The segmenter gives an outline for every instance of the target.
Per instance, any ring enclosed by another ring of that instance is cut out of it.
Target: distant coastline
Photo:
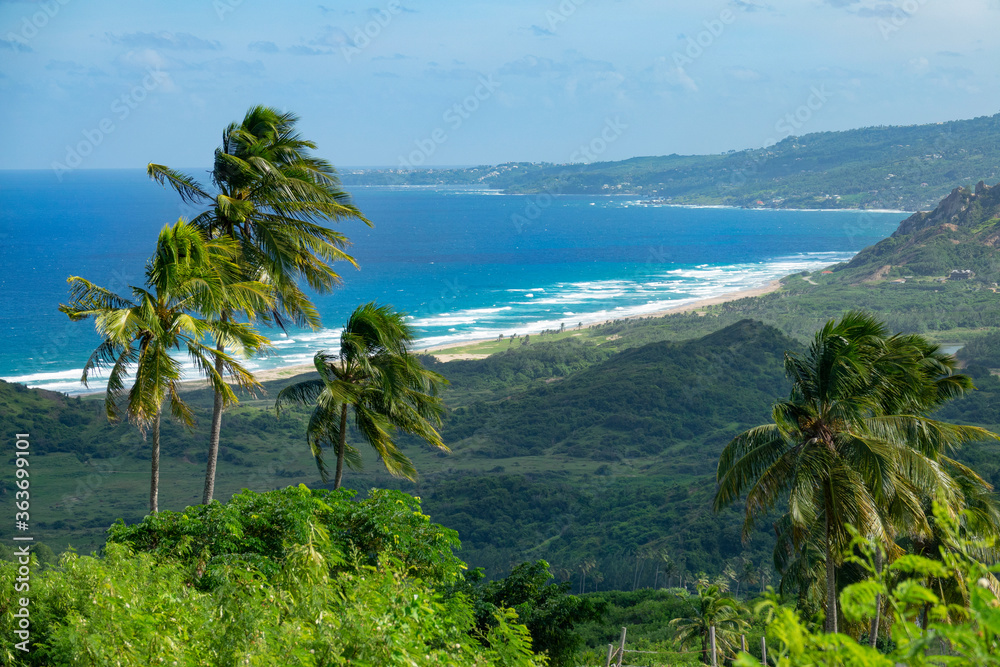
[[[764,285],[726,293],[721,295],[696,299],[679,305],[650,312],[627,315],[615,319],[642,319],[662,317],[669,314],[676,314],[694,311],[713,305],[717,305],[740,299],[761,296],[779,290],[782,284],[780,279],[770,281]],[[417,352],[429,353],[439,361],[444,362],[467,359],[478,359],[485,355],[448,354],[447,351],[489,341],[494,339],[466,340],[421,348],[419,339],[414,348]],[[297,364],[283,367],[264,369],[255,373],[259,380],[266,381],[291,378],[314,371],[312,364]],[[606,322],[594,322],[566,328],[568,330],[580,330],[602,325]],[[523,333],[534,334],[540,330],[526,329]],[[204,381],[188,383],[194,385],[205,385]]]
[[[741,206],[726,204],[693,204],[662,202],[651,200],[635,199],[635,193],[551,193],[545,192],[509,192],[503,189],[480,186],[466,186],[458,184],[349,184],[344,187],[361,189],[406,191],[411,190],[434,191],[518,197],[536,197],[543,194],[554,197],[598,198],[610,200],[615,199],[632,198],[623,204],[629,206],[675,208],[697,210],[701,209],[718,210],[754,210],[800,212],[859,212],[904,214],[911,215],[917,211],[913,210],[882,208],[865,208],[854,206],[848,206],[833,208],[807,208],[776,206]]]

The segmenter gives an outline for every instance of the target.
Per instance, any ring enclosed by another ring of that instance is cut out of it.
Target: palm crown
[[[850,541],[849,524],[881,544],[891,556],[900,551],[893,538],[900,531],[921,535],[929,530],[922,500],[928,489],[941,489],[954,503],[961,503],[961,491],[947,469],[960,466],[945,455],[965,442],[994,436],[984,429],[940,423],[925,416],[929,410],[972,387],[967,377],[953,374],[954,360],[918,336],[890,336],[883,325],[868,313],[852,312],[820,329],[804,356],[786,355],[786,371],[794,383],[789,400],[773,406],[773,423],[748,430],[730,441],[720,458],[715,506],[717,511],[747,492],[744,533],[747,537],[756,520],[787,494],[790,539],[799,546],[821,527],[826,550],[828,629],[835,630],[836,602],[833,578],[837,555]]]
[[[280,392],[276,402],[276,410],[289,403],[316,403],[308,425],[307,440],[325,482],[330,474],[323,459],[323,446],[334,447],[337,455],[335,489],[340,487],[344,462],[354,469],[361,466],[359,451],[346,442],[348,410],[353,411],[355,427],[363,440],[375,450],[388,471],[395,476],[415,479],[416,473],[410,461],[395,445],[394,432],[401,431],[417,436],[436,448],[447,449],[435,427],[440,426],[443,406],[437,392],[447,381],[440,375],[424,368],[417,357],[407,349],[413,340],[412,330],[405,323],[403,314],[393,311],[391,307],[369,303],[356,308],[342,331],[340,351],[337,355],[321,351],[315,355],[314,363],[321,378],[291,385]]]
[[[216,150],[211,178],[216,191],[213,195],[193,178],[162,165],[149,164],[146,172],[157,181],[173,187],[187,203],[206,207],[191,222],[212,237],[225,236],[238,241],[242,267],[254,278],[273,285],[277,292],[278,306],[269,314],[277,324],[283,325],[285,314],[301,325],[319,326],[319,315],[296,283],[300,277],[315,291],[327,291],[341,281],[331,264],[339,260],[354,261],[344,250],[350,244],[344,235],[327,227],[323,223],[345,219],[355,219],[370,224],[340,187],[336,171],[330,163],[311,154],[316,145],[302,138],[295,130],[297,115],[257,105],[248,111],[242,122],[230,124],[223,133],[222,144]]]

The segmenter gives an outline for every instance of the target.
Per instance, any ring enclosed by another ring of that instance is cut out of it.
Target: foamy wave
[[[467,307],[437,314],[419,313],[410,316],[409,324],[418,330],[417,349],[521,334],[536,334],[541,331],[591,324],[671,310],[702,300],[762,286],[777,278],[807,270],[815,270],[851,258],[854,253],[834,252],[815,252],[776,257],[767,261],[721,265],[672,266],[668,264],[645,264],[604,280],[562,281],[528,287],[514,286],[477,295],[492,306]],[[319,349],[338,350],[341,329],[324,329],[319,331],[273,332],[273,349],[267,356],[245,361],[246,367],[252,371],[308,364]],[[25,374],[4,379],[34,387],[73,394],[104,390],[105,378],[95,377],[89,389],[79,383],[82,368]],[[201,378],[196,369],[185,356],[182,360],[185,380],[195,380]]]
[[[33,383],[59,381],[62,380],[75,380],[78,384],[83,372],[83,368],[58,371],[46,372],[40,372],[26,375],[5,377],[1,379],[11,383],[20,383],[32,386]]]

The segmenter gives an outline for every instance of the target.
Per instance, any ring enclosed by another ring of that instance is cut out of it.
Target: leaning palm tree
[[[730,441],[720,458],[715,506],[717,512],[747,492],[744,534],[747,538],[757,518],[769,511],[780,498],[787,497],[792,543],[800,547],[819,528],[825,563],[826,631],[837,632],[836,561],[850,541],[849,524],[874,540],[892,557],[900,550],[893,540],[898,533],[919,534],[929,531],[920,496],[927,489],[942,488],[951,499],[958,499],[958,486],[944,468],[945,453],[968,441],[996,437],[983,429],[946,424],[927,418],[927,411],[972,386],[967,377],[953,374],[953,360],[918,336],[890,336],[884,325],[868,314],[850,311],[838,322],[829,321],[819,332],[803,357],[786,353],[785,368],[793,383],[790,399],[773,406],[773,423],[748,430]]]
[[[148,176],[175,189],[185,202],[204,209],[191,222],[214,238],[231,238],[239,244],[241,266],[247,280],[263,280],[275,289],[278,301],[268,311],[254,314],[258,319],[284,328],[288,322],[318,329],[321,318],[298,282],[303,280],[315,292],[328,292],[341,281],[331,264],[341,260],[355,262],[344,250],[349,244],[345,236],[325,225],[344,219],[356,219],[370,225],[340,186],[336,171],[330,163],[311,154],[316,145],[297,134],[295,126],[299,119],[293,114],[258,105],[250,109],[240,123],[231,123],[223,133],[222,145],[216,149],[211,179],[215,189],[211,192],[195,179],[162,165],[148,164]],[[212,501],[225,394],[216,392],[210,436],[203,504]],[[219,367],[224,359],[220,353],[216,360]]]
[[[712,664],[710,644],[710,628],[715,626],[717,660],[721,661],[726,656],[735,656],[736,648],[739,644],[739,636],[750,626],[744,617],[746,613],[741,604],[733,598],[725,597],[718,586],[699,583],[697,597],[693,598],[694,608],[691,616],[673,619],[669,622],[678,630],[678,639],[682,646],[692,642],[700,642],[703,663]]]
[[[417,476],[412,464],[394,443],[394,433],[400,431],[417,436],[438,449],[447,450],[436,428],[440,426],[443,407],[438,391],[447,381],[440,375],[424,368],[417,357],[408,350],[414,336],[403,314],[372,302],[359,307],[352,313],[341,334],[339,354],[318,352],[313,360],[320,379],[301,382],[282,389],[275,402],[279,415],[282,405],[293,403],[316,403],[308,425],[307,439],[324,483],[330,476],[323,457],[323,447],[332,447],[336,455],[334,489],[341,487],[344,463],[356,470],[362,466],[359,450],[347,442],[349,412],[353,414],[353,423],[361,438],[375,450],[390,474],[414,480]]]
[[[131,298],[120,296],[79,277],[70,277],[71,301],[59,308],[73,320],[94,318],[97,331],[103,340],[85,364],[81,380],[86,387],[95,371],[109,370],[105,406],[109,421],[119,421],[123,414],[145,434],[152,430],[151,476],[149,512],[158,512],[160,427],[162,404],[168,400],[172,416],[188,426],[193,425],[193,415],[177,390],[183,368],[173,351],[185,350],[196,367],[228,403],[237,401],[224,376],[230,376],[237,386],[251,390],[260,387],[251,374],[230,354],[217,352],[206,341],[219,341],[241,356],[263,349],[269,341],[247,325],[212,318],[223,310],[248,311],[266,307],[274,300],[268,287],[260,283],[235,281],[239,270],[233,260],[236,249],[230,241],[208,242],[199,231],[180,220],[173,226],[165,226],[159,236],[156,253],[146,265],[146,286],[132,286]],[[136,380],[126,392],[127,377],[134,372]]]

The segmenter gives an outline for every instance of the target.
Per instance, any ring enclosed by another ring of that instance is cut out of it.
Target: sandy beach
[[[618,319],[641,319],[661,317],[665,315],[694,311],[709,306],[744,298],[759,296],[775,291],[781,287],[781,280],[774,280],[762,286],[723,294],[652,312],[623,317]],[[417,350],[422,353],[429,353],[439,361],[446,362],[460,360],[473,360],[485,358],[489,354],[461,353],[448,354],[447,350],[465,347],[479,343],[493,340],[492,338],[461,341]],[[258,370],[254,373],[260,381],[264,382],[292,378],[315,370],[313,364],[302,364],[291,366]],[[183,383],[187,389],[201,388],[207,385],[206,380],[196,380]],[[578,327],[568,327],[567,330],[579,330],[601,325],[605,322],[595,322]]]
[[[675,314],[694,311],[706,307],[740,299],[759,296],[778,290],[781,286],[781,280],[774,280],[762,286],[727,293],[652,312],[627,316],[617,319],[643,319],[660,317],[670,314]],[[472,360],[485,358],[490,355],[484,354],[463,353],[447,354],[446,350],[464,347],[494,340],[490,339],[478,339],[429,347],[419,351],[432,354],[436,360],[444,362],[462,360]],[[569,327],[566,330],[580,330],[602,325],[606,322],[595,322],[581,326]],[[534,333],[532,330],[525,333]]]

